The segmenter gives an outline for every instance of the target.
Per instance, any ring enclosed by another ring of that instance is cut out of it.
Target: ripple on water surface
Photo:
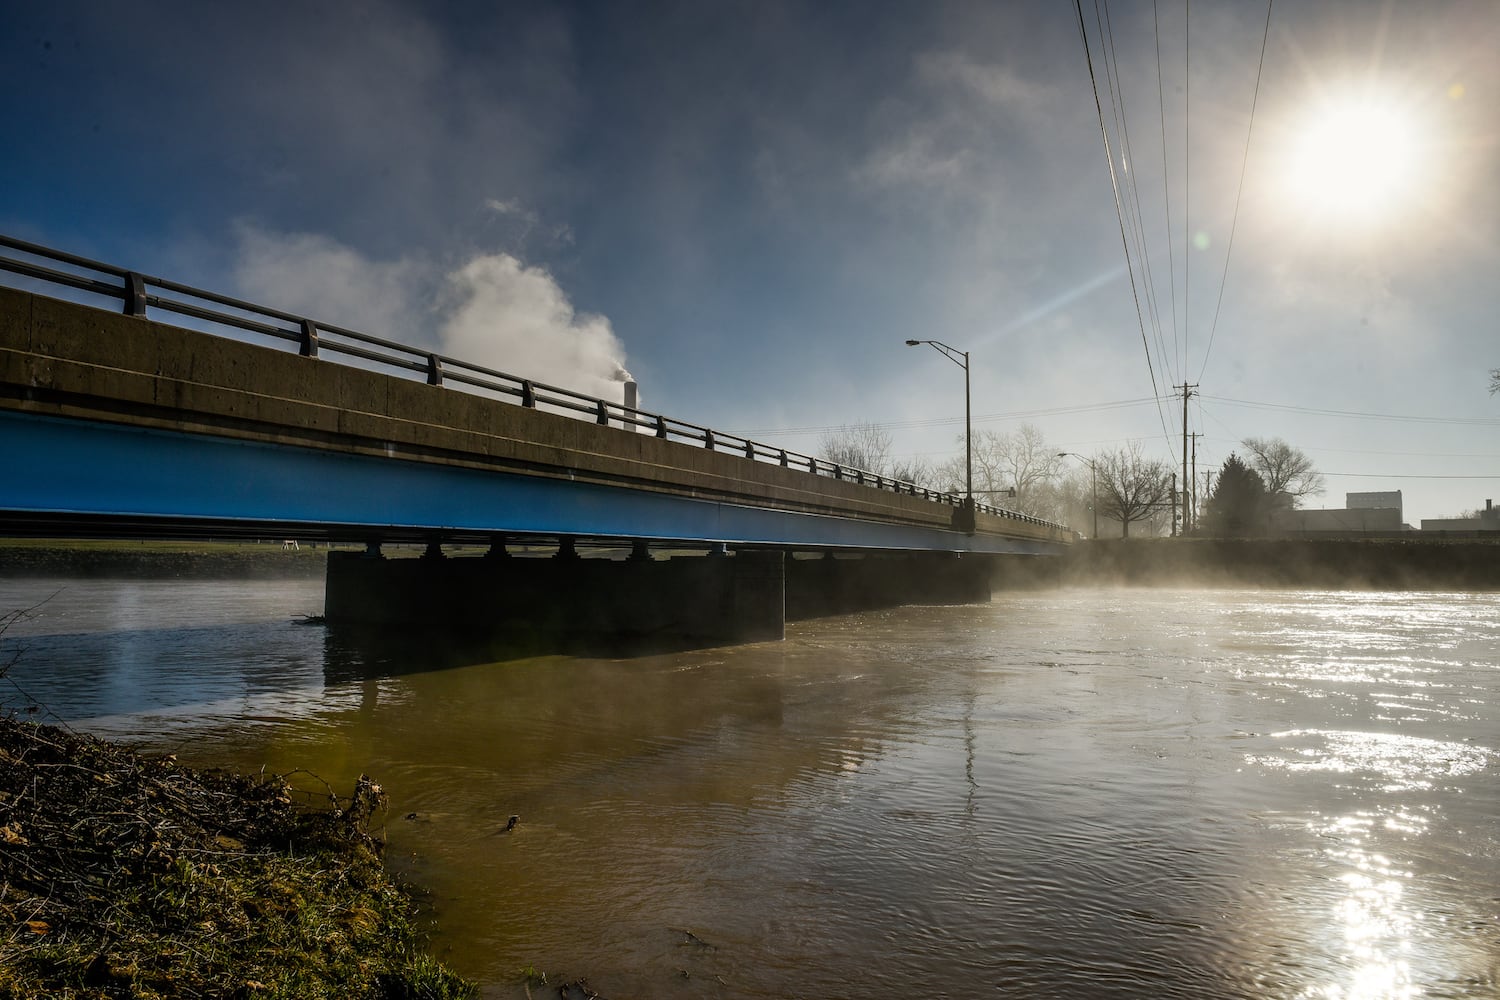
[[[1500,600],[1493,596],[1116,590],[1001,594],[984,607],[913,608],[791,625],[786,642],[616,659],[543,657],[499,663],[422,653],[420,644],[354,645],[290,620],[317,611],[318,587],[225,590],[188,583],[141,588],[81,581],[11,638],[27,648],[16,676],[31,693],[79,724],[152,738],[208,763],[311,769],[340,784],[367,770],[391,792],[390,858],[433,894],[440,952],[497,997],[524,996],[519,967],[584,976],[606,996],[702,997],[897,996],[1375,998],[1499,996],[1500,798],[1494,778]]]

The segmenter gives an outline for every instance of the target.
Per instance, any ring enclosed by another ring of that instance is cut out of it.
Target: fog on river
[[[37,606],[0,639],[8,707],[213,766],[314,772],[343,790],[367,772],[389,791],[388,858],[433,907],[435,952],[494,997],[524,996],[523,966],[588,983],[606,997],[1494,997],[1500,994],[1499,595],[1141,589],[1002,592],[986,606],[906,608],[791,624],[785,642],[608,657],[547,655],[508,659],[432,636],[352,634],[298,621],[321,610],[320,581],[0,580],[0,611]]]

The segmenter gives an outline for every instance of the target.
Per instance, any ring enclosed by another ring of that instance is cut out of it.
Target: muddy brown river
[[[366,771],[389,791],[389,862],[428,894],[435,952],[494,997],[525,997],[522,968],[587,982],[606,998],[786,997],[1497,998],[1500,982],[1500,595],[1137,589],[999,593],[988,606],[909,608],[794,624],[783,643],[622,656],[547,655],[504,660],[433,637],[347,635],[295,620],[321,610],[321,581],[0,580],[0,611],[41,605],[0,639],[6,706],[45,705],[37,717],[171,751],[190,764],[311,771],[344,790]]]

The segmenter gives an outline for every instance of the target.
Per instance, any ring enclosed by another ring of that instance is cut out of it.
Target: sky
[[[1184,382],[1199,472],[1217,468],[1245,437],[1281,437],[1310,455],[1328,485],[1309,507],[1343,507],[1345,492],[1401,490],[1409,524],[1500,500],[1500,397],[1489,394],[1489,370],[1500,366],[1500,60],[1500,4],[1315,2],[1186,4],[1104,3],[1076,6],[1057,2],[639,2],[24,3],[0,0],[1,233],[615,399],[622,368],[639,380],[643,408],[805,452],[830,428],[864,422],[887,429],[896,455],[942,461],[962,451],[964,371],[914,338],[969,351],[975,432],[1035,425],[1058,450],[1094,454],[1138,442],[1149,456],[1180,464]]]

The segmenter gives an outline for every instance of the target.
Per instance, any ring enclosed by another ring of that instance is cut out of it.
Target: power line
[[[1497,453],[1455,453],[1420,451],[1396,451],[1373,449],[1357,449],[1326,446],[1298,442],[1298,447],[1305,452],[1314,453],[1329,453],[1389,457],[1447,458],[1464,459],[1497,459]],[[1232,436],[1228,437],[1206,436],[1207,441],[1238,443],[1241,439]]]
[[[1177,300],[1175,285],[1175,265],[1174,236],[1171,217],[1171,208],[1166,130],[1159,22],[1156,0],[1153,0],[1153,21],[1157,70],[1158,98],[1163,174],[1162,178],[1169,261],[1169,290],[1171,298],[1172,331],[1175,343],[1178,333]]]
[[[1395,414],[1361,411],[1348,411],[1244,400],[1207,395],[1202,398],[1225,404],[1260,409],[1356,419],[1367,419],[1476,426],[1500,426],[1500,418],[1470,417],[1449,417]]]
[[[1096,412],[1151,404],[1159,402],[1151,397],[1059,407],[981,414],[973,416],[974,423]],[[790,436],[841,431],[851,425],[846,423],[837,425],[759,428],[744,430],[744,435],[777,435]],[[959,424],[963,422],[963,417],[939,417],[900,421],[870,423],[865,425],[888,430],[911,429]]]
[[[1084,46],[1087,67],[1104,145],[1116,210],[1138,322],[1152,386],[1164,438],[1170,446],[1170,439],[1160,401],[1160,394],[1154,371],[1134,270],[1131,261],[1129,243],[1126,233],[1119,184],[1115,169],[1097,83],[1081,0],[1074,0],[1081,40]]]
[[[1183,331],[1181,340],[1183,357],[1182,370],[1186,370],[1187,343],[1191,317],[1190,306],[1190,265],[1192,254],[1192,245],[1190,233],[1191,221],[1190,125],[1191,121],[1190,24],[1190,0],[1184,0],[1184,195],[1183,218],[1184,232],[1184,293]]]
[[[1500,474],[1490,475],[1430,475],[1375,473],[1353,473],[1325,472],[1319,469],[1319,474],[1326,477],[1349,478],[1361,478],[1389,480],[1493,480],[1500,481]]]
[[[1158,352],[1158,359],[1163,361],[1168,379],[1175,380],[1176,376],[1171,365],[1163,336],[1155,286],[1155,281],[1138,182],[1138,175],[1128,125],[1128,112],[1108,3],[1095,0],[1096,22],[1105,54],[1106,76],[1115,121],[1121,140],[1123,152],[1121,164],[1129,197],[1125,202],[1126,213],[1139,258],[1142,262],[1145,300]],[[1174,343],[1177,334],[1173,327]]]
[[[1250,113],[1240,175],[1225,256],[1224,267],[1208,342],[1199,376],[1200,382],[1207,365],[1214,341],[1225,289],[1247,169],[1252,134],[1269,33],[1273,0],[1268,0],[1265,25]]]

